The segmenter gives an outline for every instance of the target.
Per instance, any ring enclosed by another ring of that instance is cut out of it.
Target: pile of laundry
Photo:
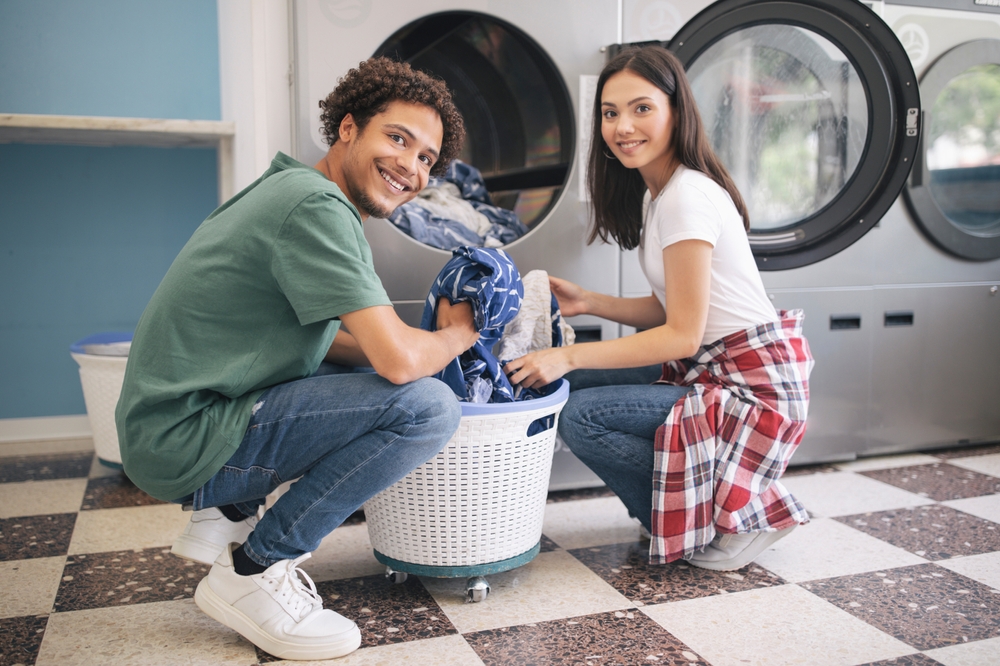
[[[514,241],[529,230],[514,212],[492,204],[481,174],[477,168],[454,159],[443,178],[431,177],[426,187],[411,201],[398,207],[389,217],[389,221],[402,231],[420,242],[440,249],[453,250],[462,246],[499,247]]]
[[[522,278],[508,254],[500,249],[462,246],[457,248],[432,285],[423,312],[421,328],[432,331],[436,328],[438,300],[445,296],[451,303],[468,302],[472,305],[475,325],[480,334],[480,340],[435,376],[450,386],[460,400],[476,403],[501,403],[540,397],[547,392],[511,385],[503,369],[506,362],[537,350],[573,344],[576,338],[572,327],[563,320],[556,300],[550,289],[547,272],[539,270],[531,271]]]

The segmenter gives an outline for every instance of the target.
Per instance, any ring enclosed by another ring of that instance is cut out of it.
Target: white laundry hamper
[[[109,332],[90,336],[71,345],[70,349],[72,358],[77,362],[88,416],[91,426],[96,454],[100,462],[106,466],[121,470],[122,464],[115,421],[115,411],[123,383],[132,333]]]
[[[444,578],[469,577],[467,589],[469,601],[482,601],[490,590],[483,576],[509,570],[528,563],[539,553],[541,535],[559,413],[568,399],[569,383],[564,378],[550,386],[545,397],[508,403],[462,404],[462,416],[458,430],[440,453],[363,505],[369,534],[376,558],[387,567],[387,578],[402,583],[407,574]],[[535,422],[535,434],[527,434]]]

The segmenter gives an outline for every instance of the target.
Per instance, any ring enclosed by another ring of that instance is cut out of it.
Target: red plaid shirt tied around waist
[[[809,521],[805,510],[777,479],[782,475],[805,430],[809,394],[808,377],[814,363],[802,331],[802,310],[780,311],[779,320],[730,335],[702,348],[691,358],[666,363],[660,382],[692,387],[690,392],[674,405],[664,424],[656,431],[650,563],[664,563],[688,557],[710,543],[716,532],[731,533],[778,530]]]

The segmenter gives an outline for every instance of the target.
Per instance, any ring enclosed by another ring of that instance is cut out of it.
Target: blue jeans
[[[571,386],[570,396],[559,418],[559,434],[570,450],[613,490],[629,510],[647,529],[651,529],[655,432],[664,422],[672,406],[688,392],[689,388],[670,385],[651,385],[660,375],[660,366],[650,366],[645,368],[618,370],[588,370],[574,371],[565,375]]]
[[[399,387],[373,373],[325,364],[313,377],[273,386],[260,397],[240,446],[224,467],[192,495],[176,501],[192,503],[194,510],[232,504],[247,515],[253,514],[271,492],[285,481],[298,478],[266,513],[244,545],[248,556],[263,567],[316,550],[321,540],[370,498],[437,454],[457,430],[462,410],[453,392],[442,382],[428,377]]]

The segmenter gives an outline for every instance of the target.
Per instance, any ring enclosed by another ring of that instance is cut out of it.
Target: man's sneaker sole
[[[188,534],[181,534],[173,543],[171,549],[171,553],[182,558],[194,561],[203,564],[212,566],[222,551],[223,547],[209,541],[192,536]]]
[[[346,655],[356,650],[361,645],[361,634],[356,625],[349,631],[333,639],[313,645],[305,645],[282,641],[265,632],[252,620],[239,610],[227,603],[212,590],[206,577],[198,584],[194,597],[196,605],[206,614],[222,624],[234,630],[259,648],[276,657],[292,660],[321,660],[334,658]]]

